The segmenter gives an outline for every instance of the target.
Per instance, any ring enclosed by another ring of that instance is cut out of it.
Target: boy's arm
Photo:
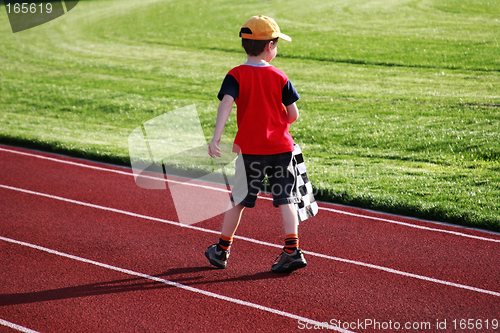
[[[221,139],[222,133],[224,129],[226,123],[232,110],[234,99],[232,96],[226,94],[221,101],[218,108],[218,112],[217,117],[216,124],[213,137],[209,145],[209,150],[208,152],[211,157],[215,156],[220,157],[221,153],[219,146],[219,142]]]
[[[289,104],[291,105],[286,106],[288,121],[289,124],[293,123],[295,121],[299,118],[299,111],[295,103]]]

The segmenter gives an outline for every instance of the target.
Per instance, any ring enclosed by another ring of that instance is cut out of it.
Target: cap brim
[[[279,38],[289,42],[293,41],[292,40],[290,36],[289,38],[289,36],[282,33],[280,33]]]

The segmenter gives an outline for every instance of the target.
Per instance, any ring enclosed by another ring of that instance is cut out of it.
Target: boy
[[[219,242],[210,246],[204,253],[211,264],[219,268],[226,268],[233,237],[241,218],[244,207],[254,207],[262,179],[267,175],[273,195],[273,205],[281,209],[285,234],[285,246],[279,260],[272,265],[271,271],[287,273],[307,266],[302,252],[298,247],[298,221],[294,204],[300,201],[296,193],[296,174],[292,154],[294,147],[293,140],[288,130],[290,126],[300,115],[295,103],[300,97],[295,89],[284,73],[268,63],[276,56],[278,38],[291,42],[290,37],[281,33],[279,27],[273,19],[262,15],[251,17],[241,28],[242,45],[247,54],[247,62],[229,71],[222,84],[218,97],[220,101],[214,135],[209,145],[209,153],[210,157],[221,156],[219,142],[227,120],[232,110],[233,102],[236,102],[238,130],[233,149],[240,154],[236,162],[235,184],[231,194],[232,208],[225,213]]]

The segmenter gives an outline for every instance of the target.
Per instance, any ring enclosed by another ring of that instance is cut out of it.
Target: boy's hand
[[[221,157],[221,151],[219,145],[219,141],[221,140],[215,140],[213,138],[209,145],[208,150],[208,154],[212,157],[216,157],[214,156]]]

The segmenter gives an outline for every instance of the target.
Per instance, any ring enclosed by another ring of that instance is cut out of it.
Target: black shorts
[[[270,155],[258,155],[240,154],[236,160],[235,183],[232,192],[231,201],[246,207],[251,208],[255,206],[261,183],[265,176],[267,175],[273,197],[273,204],[276,208],[280,205],[300,202],[300,198],[297,196],[296,175],[296,163],[291,151],[285,153]]]

